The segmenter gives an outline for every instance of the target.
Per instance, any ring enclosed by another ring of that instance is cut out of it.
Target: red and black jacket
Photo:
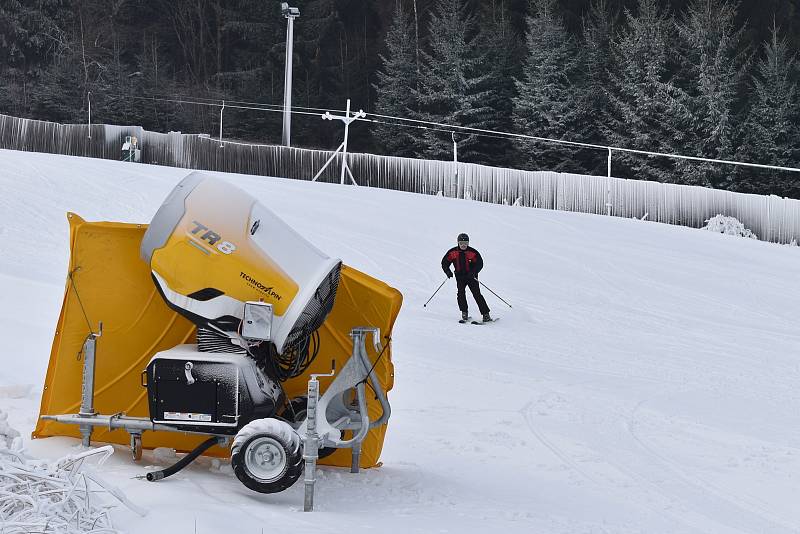
[[[443,257],[441,263],[442,268],[445,273],[450,273],[450,265],[454,265],[455,276],[459,278],[477,278],[478,274],[483,267],[483,261],[479,252],[473,248],[469,247],[462,251],[459,247],[452,247]]]

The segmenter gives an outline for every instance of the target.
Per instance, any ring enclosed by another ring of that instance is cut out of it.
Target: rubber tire
[[[134,462],[139,462],[142,458],[143,449],[142,444],[142,439],[141,434],[137,436],[132,436],[131,441],[131,449],[132,457]]]
[[[295,428],[299,428],[299,425],[304,421],[307,408],[307,404],[308,400],[307,396],[301,396],[293,398],[289,402],[289,406],[279,415],[288,421]],[[322,459],[327,457],[336,452],[337,448],[333,447],[325,447],[318,450],[318,459]],[[293,414],[303,414],[299,417],[292,417]]]
[[[238,432],[232,444],[231,465],[236,476],[245,486],[254,491],[261,493],[278,493],[292,486],[302,474],[304,465],[302,453],[302,443],[292,427],[286,422],[271,418],[265,418],[252,421]],[[278,478],[268,481],[263,480],[253,476],[247,468],[245,461],[246,452],[253,441],[262,437],[270,437],[282,446],[287,461],[283,471]]]

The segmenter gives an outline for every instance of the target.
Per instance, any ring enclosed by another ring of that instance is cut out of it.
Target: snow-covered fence
[[[173,165],[182,158],[182,136],[179,131],[166,134],[149,132],[138,126],[118,126],[98,124],[89,125],[75,124],[64,125],[56,123],[0,115],[0,148],[17,150],[111,159],[120,159],[122,145],[126,136],[136,136],[145,147],[144,151],[148,162],[169,165]]]
[[[525,171],[449,161],[434,161],[367,154],[351,153],[348,158],[353,175],[360,185],[427,194],[442,192],[444,196],[463,198],[469,195],[474,200],[570,211],[598,214],[610,213],[615,216],[640,218],[647,214],[647,220],[700,228],[710,218],[718,214],[734,216],[765,240],[784,243],[800,240],[800,201],[772,196],[746,194],[693,186],[541,171]],[[173,161],[175,166],[310,180],[333,152],[227,142],[222,149],[214,138],[192,135],[183,135],[183,159]],[[317,180],[339,182],[338,158]]]
[[[449,161],[434,161],[367,154],[349,153],[348,162],[356,181],[361,185],[426,194],[433,194],[491,202],[588,213],[641,218],[647,213],[647,220],[700,228],[713,216],[720,214],[736,217],[763,240],[782,243],[800,242],[800,201],[772,196],[752,195],[692,186],[540,171],[525,171]],[[115,159],[120,159],[120,150],[126,135],[135,135],[140,139],[141,162],[189,168],[310,180],[333,152],[225,141],[222,147],[218,140],[206,135],[150,132],[135,126],[91,125],[91,140],[88,125],[64,125],[0,115],[0,148]],[[317,181],[339,182],[341,155],[337,157]]]

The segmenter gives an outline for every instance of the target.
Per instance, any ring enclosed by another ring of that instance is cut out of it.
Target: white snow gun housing
[[[358,472],[361,445],[370,429],[387,423],[390,413],[386,392],[373,371],[383,352],[379,328],[346,323],[353,349],[340,371],[312,375],[308,370],[321,348],[318,330],[332,311],[342,272],[342,261],[324,254],[247,193],[221,180],[196,172],[181,180],[158,210],[141,240],[140,255],[149,267],[153,281],[168,307],[190,320],[197,327],[197,343],[179,345],[153,354],[141,377],[141,385],[147,388],[149,418],[98,414],[94,408],[94,372],[97,340],[103,332],[91,333],[84,342],[81,405],[79,414],[41,416],[45,419],[79,425],[84,444],[89,445],[93,428],[124,429],[130,433],[134,460],[142,457],[142,432],[154,430],[208,435],[207,439],[170,468],[146,473],[147,480],[160,480],[182,469],[211,446],[231,444],[231,462],[235,475],[249,488],[266,494],[281,491],[292,485],[305,470],[305,510],[312,510],[316,462],[340,448],[351,448],[351,472]],[[305,393],[290,399],[283,382],[302,376],[309,381]],[[367,401],[380,404],[379,417],[370,419]],[[320,392],[318,376],[335,376],[324,392]],[[371,360],[365,341],[371,332],[376,358]],[[373,391],[368,400],[365,386],[367,381]],[[342,431],[350,432],[349,440],[343,438]]]
[[[241,325],[247,301],[269,303],[272,310],[271,322],[267,310],[258,314],[267,328],[260,340],[272,341],[278,353],[298,347],[321,325],[332,307],[339,281],[341,261],[327,256],[302,237],[267,208],[243,191],[223,181],[195,172],[186,177],[176,186],[156,213],[142,241],[141,256],[150,265],[155,283],[168,305],[202,328],[201,346],[215,338],[224,346],[228,342],[241,346]]]

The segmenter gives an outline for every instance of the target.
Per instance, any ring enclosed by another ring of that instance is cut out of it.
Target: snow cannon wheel
[[[300,439],[292,427],[286,422],[271,418],[253,420],[241,429],[235,437],[231,449],[231,464],[236,476],[245,486],[254,491],[262,493],[275,493],[283,491],[293,485],[301,475],[303,468],[302,445]]]
[[[288,404],[285,410],[281,412],[280,417],[287,420],[293,428],[297,429],[304,422],[307,417],[307,408],[308,400],[307,396],[294,397]],[[318,450],[318,458],[322,459],[327,457],[334,453],[337,449],[333,447],[325,447]]]
[[[134,462],[139,462],[142,458],[143,449],[142,442],[142,434],[131,434],[131,450],[132,458]]]

